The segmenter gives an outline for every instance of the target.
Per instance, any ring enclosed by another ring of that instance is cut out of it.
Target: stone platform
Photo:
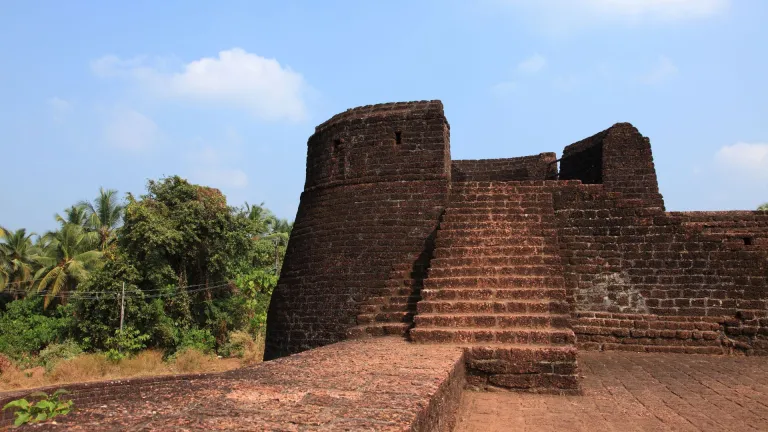
[[[768,360],[764,357],[735,357],[657,353],[649,354],[622,352],[579,352],[579,363],[583,392],[582,396],[558,396],[505,392],[464,392],[457,432],[534,431],[538,432],[561,431],[768,431]]]
[[[88,396],[78,399],[79,390],[75,389],[76,410],[72,414],[57,419],[57,423],[28,426],[21,430],[112,431],[124,430],[157,431],[180,430],[188,431],[235,430],[262,431],[359,430],[394,431],[452,431],[464,383],[464,359],[461,349],[444,346],[424,346],[408,343],[399,336],[343,342],[231,372],[182,380],[164,380],[162,386],[155,382],[147,389],[147,379],[108,385],[104,383],[89,385]]]

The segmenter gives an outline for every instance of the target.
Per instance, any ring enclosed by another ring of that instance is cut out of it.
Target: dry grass
[[[66,383],[119,379],[132,377],[192,373],[219,372],[239,368],[246,361],[234,358],[222,359],[193,350],[185,350],[179,353],[170,361],[164,361],[161,351],[147,350],[132,357],[114,363],[101,354],[82,354],[73,359],[59,362],[48,374],[43,367],[21,370],[12,365],[5,368],[0,375],[0,391],[7,391]]]
[[[240,346],[242,351],[241,359],[244,365],[249,365],[261,362],[263,358],[265,340],[263,335],[258,335],[255,340],[249,333],[237,331],[239,332],[233,332],[230,336],[230,343]]]

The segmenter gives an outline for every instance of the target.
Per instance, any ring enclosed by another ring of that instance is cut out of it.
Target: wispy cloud
[[[640,78],[641,82],[651,85],[658,84],[668,80],[678,74],[678,68],[670,59],[664,56],[661,56],[651,70]]]
[[[539,54],[535,54],[530,57],[520,62],[517,67],[518,71],[525,74],[533,74],[537,73],[543,69],[547,64],[547,59],[543,56]]]
[[[491,89],[491,92],[496,96],[502,97],[514,92],[518,89],[518,84],[513,81],[504,81],[494,85]]]
[[[66,116],[71,112],[72,108],[72,103],[64,99],[57,97],[51,97],[46,102],[48,106],[51,111],[53,118],[55,122],[59,123],[63,122]]]
[[[110,116],[104,128],[103,133],[104,139],[110,147],[133,152],[139,152],[151,148],[157,141],[159,137],[159,128],[152,119],[137,111],[125,108],[117,108]]]
[[[245,109],[258,118],[269,121],[282,120],[303,120],[306,115],[305,95],[307,85],[302,75],[281,64],[275,59],[269,59],[237,48],[219,52],[217,57],[206,57],[187,63],[177,72],[167,72],[168,61],[143,57],[124,59],[112,55],[106,56],[91,62],[91,70],[99,77],[119,77],[131,79],[156,96],[182,100],[213,106]]]
[[[732,145],[722,146],[715,155],[715,162],[720,168],[728,171],[737,176],[759,179],[768,180],[768,143],[748,143],[740,142]]]
[[[639,24],[658,22],[672,23],[707,18],[720,14],[729,8],[731,0],[495,0],[506,8],[513,8],[516,14],[524,14],[526,21],[534,22],[537,29],[553,33],[560,33],[577,28],[591,26],[597,23],[610,23],[615,22]]]
[[[236,166],[242,163],[241,147],[244,141],[242,136],[233,128],[226,128],[224,136],[211,140],[200,140],[197,149],[187,153],[187,162],[190,167],[189,176],[192,181],[224,189],[241,189],[248,186],[248,177],[244,170]]]

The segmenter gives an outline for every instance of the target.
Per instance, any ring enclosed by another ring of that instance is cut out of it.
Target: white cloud
[[[304,96],[308,88],[303,76],[273,59],[265,58],[238,48],[218,52],[218,57],[205,57],[183,65],[180,72],[167,72],[168,62],[161,59],[150,59],[143,57],[124,59],[110,55],[91,62],[92,71],[99,77],[121,77],[133,79],[156,96],[190,101],[209,105],[245,109],[262,120],[302,120],[306,115]]]
[[[542,70],[546,66],[547,62],[546,58],[540,54],[536,54],[519,63],[517,68],[519,72],[530,74],[534,74]]]
[[[63,122],[66,116],[72,109],[72,104],[68,101],[64,99],[57,97],[51,97],[46,102],[48,106],[52,113],[53,119],[58,123]]]
[[[514,92],[519,88],[516,82],[510,81],[504,81],[494,85],[491,89],[492,93],[497,96],[504,96]]]
[[[761,179],[768,179],[768,143],[746,143],[741,142],[731,145],[722,147],[715,155],[715,162],[720,167],[746,177]]]
[[[641,82],[651,85],[658,84],[671,78],[678,74],[678,69],[674,63],[669,58],[661,56],[654,67],[646,74],[640,78]]]
[[[104,139],[111,147],[136,152],[148,149],[158,140],[159,134],[159,130],[156,124],[147,116],[134,110],[121,108],[114,111],[108,121],[104,129]]]
[[[610,16],[645,17],[667,19],[687,19],[710,16],[722,11],[729,6],[729,0],[580,0],[571,3],[583,3],[585,7],[592,10],[596,13]]]
[[[730,5],[731,0],[496,0],[505,5],[514,7],[516,11],[529,14],[536,22],[537,28],[556,33],[576,27],[582,27],[590,25],[596,21],[641,23],[648,22],[675,22],[706,18],[726,11]]]

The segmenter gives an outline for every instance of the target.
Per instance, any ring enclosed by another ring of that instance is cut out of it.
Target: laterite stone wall
[[[451,175],[453,181],[523,181],[556,179],[557,175],[556,154],[552,152],[537,155],[514,158],[475,160],[453,160],[452,165],[452,171]]]
[[[389,279],[404,279],[426,246],[427,239],[436,228],[447,197],[450,174],[449,127],[439,100],[369,106],[347,111],[318,126],[314,135],[308,140],[307,178],[279,281],[273,295],[268,314],[265,359],[271,359],[343,340],[348,330],[357,324],[356,318],[367,299],[389,292],[387,285]]]
[[[768,353],[768,212],[665,212],[663,197],[659,192],[650,141],[629,123],[620,123],[564,148],[558,171],[554,152],[509,159],[450,161],[449,128],[439,100],[367,106],[346,111],[319,125],[308,143],[307,178],[283,270],[269,309],[266,358],[273,358],[346,339],[350,329],[373,319],[404,318],[397,323],[407,330],[415,310],[409,306],[421,296],[415,289],[407,304],[403,300],[429,263],[429,239],[438,227],[452,187],[464,182],[509,182],[511,187],[525,181],[541,182],[539,193],[550,194],[557,227],[548,233],[558,248],[578,346],[589,349],[621,349],[645,351]]]

